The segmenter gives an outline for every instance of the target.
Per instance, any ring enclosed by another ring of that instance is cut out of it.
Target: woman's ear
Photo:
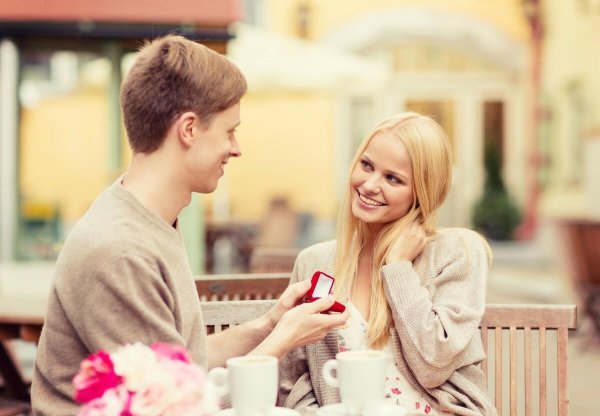
[[[187,147],[191,146],[198,133],[199,126],[198,119],[197,115],[193,112],[185,112],[178,117],[177,122],[177,130],[178,136],[181,142]]]

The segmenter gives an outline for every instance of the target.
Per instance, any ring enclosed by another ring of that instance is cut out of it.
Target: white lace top
[[[422,414],[430,416],[436,416],[440,415],[424,398],[402,375],[397,368],[392,358],[387,372],[386,383],[386,400],[404,407],[410,414]],[[340,351],[368,349],[366,335],[368,324],[355,306],[349,300],[346,305],[350,312],[350,316],[346,324],[338,329],[338,338]],[[393,357],[393,351],[390,339],[383,349],[386,352]]]

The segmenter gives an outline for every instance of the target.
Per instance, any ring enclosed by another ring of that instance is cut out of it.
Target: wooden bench
[[[254,273],[250,274],[224,275],[203,275],[196,277],[195,282],[197,291],[201,301],[222,301],[245,300],[276,299],[284,292],[288,285],[290,277],[290,273]]]
[[[208,334],[220,332],[232,326],[237,325],[262,315],[275,305],[276,300],[255,300],[253,301],[236,301],[210,302],[201,302],[202,311],[204,323]]]
[[[568,416],[568,384],[567,361],[568,331],[576,329],[576,305],[495,305],[491,304],[486,307],[485,314],[480,325],[483,344],[489,358],[482,363],[482,368],[488,377],[488,389],[493,395],[500,416],[507,401],[510,415],[531,415],[536,403],[539,407],[539,415],[546,415],[549,408],[556,404],[558,416]],[[503,335],[508,331],[508,351],[504,350],[505,343]],[[537,356],[537,378],[534,379],[535,374],[533,362]],[[539,393],[536,401],[533,397],[533,389],[535,385]],[[549,395],[557,400],[553,405],[548,399]],[[551,386],[556,395],[548,394]],[[503,359],[508,354],[508,363]],[[520,370],[517,363],[522,361]],[[537,338],[531,335],[537,333]],[[517,341],[522,337],[522,343]],[[518,406],[519,402],[525,407]],[[506,369],[508,364],[508,376]],[[507,397],[505,390],[509,393]]]
[[[576,305],[504,305],[488,304],[480,325],[483,344],[488,356],[482,364],[482,368],[488,380],[488,387],[490,396],[498,410],[498,414],[522,415],[530,416],[537,405],[540,415],[546,415],[549,408],[548,394],[550,385],[556,386],[556,407],[558,416],[568,416],[568,390],[567,357],[568,331],[576,328]],[[216,302],[203,302],[202,307],[205,324],[209,333],[218,332],[232,325],[239,324],[259,316],[269,310],[274,304],[275,300]],[[537,378],[533,362],[533,357],[537,357]],[[518,337],[523,339],[523,348],[519,349]],[[535,401],[533,397],[534,387],[539,393]],[[517,363],[522,359],[524,363],[519,371]],[[508,343],[504,338],[504,332],[508,332]],[[551,361],[554,368],[549,368],[547,361]],[[556,332],[556,336],[550,336],[551,332]],[[533,337],[532,333],[538,333],[537,337]],[[503,360],[506,354],[509,361]]]

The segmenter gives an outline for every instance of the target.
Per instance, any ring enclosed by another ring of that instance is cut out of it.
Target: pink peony
[[[119,387],[107,390],[103,396],[88,402],[78,410],[77,416],[132,416],[131,409],[131,405],[132,393],[128,392],[123,386],[119,386]]]
[[[188,363],[192,361],[190,356],[186,350],[183,346],[176,345],[172,345],[164,343],[157,342],[157,343],[152,344],[151,348],[155,353],[159,359],[165,358],[171,360],[175,360],[182,361]]]
[[[104,350],[90,356],[82,363],[79,371],[73,381],[76,391],[75,396],[78,401],[85,402],[77,416],[177,416],[181,415],[210,416],[215,415],[219,410],[218,395],[212,386],[207,382],[205,369],[192,362],[189,355],[183,347],[157,343],[149,347],[140,343],[124,345],[108,356]]]
[[[84,403],[100,397],[108,390],[121,384],[122,378],[115,373],[113,363],[109,354],[105,351],[101,350],[96,353],[91,355],[85,360],[81,364],[78,372],[74,378],[73,382],[76,391],[75,398],[76,401]]]

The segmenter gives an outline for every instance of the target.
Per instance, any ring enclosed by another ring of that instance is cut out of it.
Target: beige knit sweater
[[[381,271],[387,300],[392,311],[395,328],[391,331],[396,365],[405,378],[437,409],[458,415],[497,415],[496,411],[489,399],[485,388],[484,377],[479,365],[485,356],[478,330],[478,326],[485,309],[485,290],[489,264],[488,252],[484,242],[476,233],[463,229],[448,229],[440,232],[428,242],[424,251],[414,262],[403,262],[384,266]],[[321,341],[294,351],[282,362],[280,404],[297,409],[326,405],[339,402],[339,393],[324,382],[321,371],[325,362],[333,358],[339,350],[337,332],[333,331]],[[291,282],[309,279],[317,269],[332,274],[334,270],[335,245],[333,241],[314,245],[301,252],[296,262]]]
[[[120,345],[137,341],[147,344],[159,341],[182,345],[186,347],[196,362],[206,366],[206,341],[199,300],[188,263],[180,232],[140,204],[137,199],[117,182],[101,194],[70,233],[57,262],[45,323],[37,351],[32,387],[32,402],[36,415],[74,415],[78,408],[72,400],[74,391],[71,383],[82,359],[100,349],[111,351]]]

